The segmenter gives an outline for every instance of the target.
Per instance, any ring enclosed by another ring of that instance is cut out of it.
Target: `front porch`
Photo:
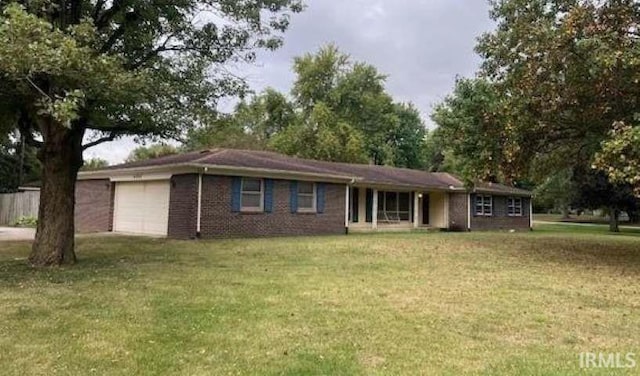
[[[360,186],[354,186],[349,189],[349,230],[353,232],[388,231],[429,230],[448,229],[448,196],[447,192],[405,190],[390,188],[384,188]]]

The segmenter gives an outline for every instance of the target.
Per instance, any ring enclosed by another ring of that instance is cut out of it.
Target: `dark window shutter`
[[[366,218],[365,218],[367,223],[371,223],[372,221],[373,200],[373,190],[371,189],[366,189]]]
[[[290,186],[290,207],[291,213],[296,213],[298,209],[298,182],[296,181],[291,181]]]
[[[316,186],[316,192],[317,198],[316,209],[317,213],[324,213],[325,207],[325,184],[321,183],[317,183]]]
[[[231,202],[232,212],[240,212],[241,208],[241,193],[242,177],[232,177],[232,193]]]
[[[271,179],[265,179],[265,184],[264,182],[265,187],[264,198],[264,211],[267,213],[272,213],[273,211],[273,201],[274,181]]]
[[[414,206],[415,202],[414,197],[415,199],[415,192],[410,192],[410,195],[409,200],[410,200],[409,204],[410,210],[409,209],[410,222],[413,223],[414,221],[414,215],[413,215],[415,208]]]
[[[353,223],[358,223],[359,221],[359,189],[357,188],[352,188],[352,206],[351,204],[352,209],[351,218]]]

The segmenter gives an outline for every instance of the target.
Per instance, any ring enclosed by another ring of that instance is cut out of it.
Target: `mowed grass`
[[[411,233],[275,239],[186,242],[141,238],[110,237],[78,239],[78,266],[36,272],[25,265],[29,243],[0,243],[0,373],[4,375],[209,375],[242,374],[280,375],[421,374],[562,375],[635,374],[640,369],[579,369],[579,352],[640,353],[640,237],[571,231],[550,226],[531,233]]]

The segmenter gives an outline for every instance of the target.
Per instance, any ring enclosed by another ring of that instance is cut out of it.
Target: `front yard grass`
[[[415,233],[202,242],[119,237],[86,237],[78,239],[78,266],[37,272],[24,265],[29,243],[0,243],[0,372],[4,375],[145,375],[150,374],[191,375],[255,374],[274,375],[424,374],[561,375],[635,374],[640,370],[579,369],[579,352],[640,353],[640,237],[545,227],[534,233]]]

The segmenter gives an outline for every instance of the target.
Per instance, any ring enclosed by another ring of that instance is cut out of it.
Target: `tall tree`
[[[554,161],[548,165],[550,171],[588,165],[616,121],[631,123],[640,103],[640,71],[636,68],[640,57],[637,32],[640,20],[640,3],[630,0],[583,0],[504,0],[493,2],[492,16],[498,25],[496,31],[483,36],[477,48],[484,60],[482,74],[496,83],[501,96],[508,99],[509,108],[517,110],[519,117],[512,125],[516,134],[530,135],[522,140],[530,148],[523,149],[531,160],[541,158]]]
[[[464,149],[482,162],[469,164],[472,175],[496,175],[490,171],[481,172],[483,167],[502,173],[502,180],[508,180],[511,172],[517,177],[532,173],[540,177],[550,177],[559,171],[570,170],[574,186],[579,186],[581,195],[586,189],[598,187],[586,172],[617,121],[631,125],[640,102],[640,71],[636,68],[640,57],[637,31],[640,25],[640,2],[629,0],[492,0],[492,16],[498,27],[480,39],[477,50],[484,59],[480,74],[498,101],[498,106],[484,107],[476,95],[464,95],[454,90],[454,101],[445,102],[445,110],[453,105],[466,106],[465,97],[478,107],[466,113],[470,118],[455,118],[456,111],[446,113],[440,108],[441,121],[459,123],[449,128],[463,130],[463,134],[475,136],[463,140],[456,153],[462,157]],[[599,204],[609,207],[618,207],[619,195],[608,194],[601,197],[611,202]],[[608,188],[619,189],[622,196],[629,193],[622,185],[613,184]],[[482,118],[488,111],[499,116],[490,122]]]
[[[440,104],[435,107],[431,117],[439,127],[440,136],[446,143],[462,168],[461,174],[469,182],[477,180],[501,181],[511,183],[523,174],[523,161],[519,159],[520,137],[514,130],[509,115],[505,110],[508,106],[494,84],[484,79],[457,79],[453,93]]]
[[[424,144],[425,146],[427,131],[418,109],[412,104],[399,103],[394,105],[394,110],[397,120],[394,126],[389,133],[390,135],[388,141],[393,151],[393,166],[417,169],[425,168],[426,164]]]
[[[220,147],[250,149],[270,149],[270,143],[273,137],[287,127],[297,122],[297,115],[293,105],[285,95],[271,88],[268,88],[262,92],[251,97],[248,101],[244,100],[237,104],[232,114],[217,114],[209,120],[201,127],[189,131],[185,144],[186,150],[191,150],[212,147]]]
[[[32,144],[39,148],[38,156],[43,165],[42,186],[37,233],[29,261],[34,266],[56,265],[75,262],[74,243],[74,192],[77,173],[82,164],[83,149],[126,135],[175,137],[214,109],[218,97],[239,92],[244,83],[232,78],[223,67],[228,61],[253,60],[257,48],[276,49],[281,43],[280,33],[289,26],[289,14],[303,9],[298,0],[197,1],[52,0],[46,1],[1,2],[0,33],[0,114],[3,122],[8,122]]]
[[[403,105],[395,103],[384,87],[386,77],[378,72],[372,65],[361,62],[353,62],[349,56],[343,53],[335,45],[328,45],[313,54],[310,53],[295,59],[293,70],[297,74],[292,91],[294,101],[303,117],[308,117],[320,106],[319,112],[323,113],[330,112],[334,118],[342,124],[341,129],[359,133],[355,137],[363,140],[366,159],[373,163],[418,168],[423,167],[424,163],[415,150],[421,150],[424,137],[425,127],[415,109],[410,105]]]
[[[289,126],[274,137],[272,144],[275,149],[290,155],[295,155],[300,157],[337,162],[363,163],[367,161],[364,140],[360,132],[355,129],[349,124],[338,118],[324,103],[321,102],[315,105],[308,116]]]

